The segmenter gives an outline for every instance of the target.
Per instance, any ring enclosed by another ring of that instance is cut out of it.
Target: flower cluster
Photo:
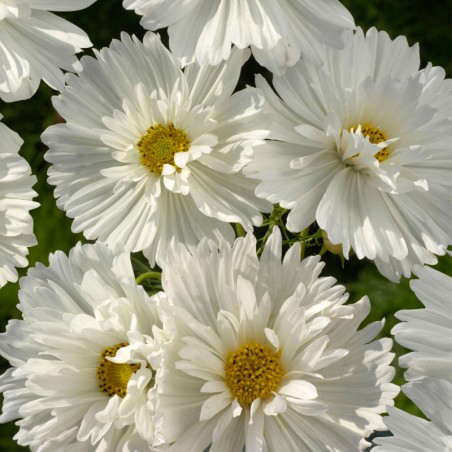
[[[57,92],[52,98],[56,122],[38,131],[45,150],[46,183],[53,187],[57,205],[72,222],[72,231],[85,239],[68,251],[51,252],[48,265],[36,262],[19,281],[18,306],[22,319],[11,319],[0,337],[0,355],[11,364],[0,377],[0,391],[4,396],[0,423],[15,421],[19,429],[13,439],[34,451],[277,451],[348,452],[373,447],[376,452],[452,450],[452,303],[452,277],[425,265],[435,265],[452,243],[452,84],[441,67],[421,66],[418,46],[372,27],[365,32],[339,0],[257,0],[123,0],[122,11],[132,10],[143,28],[142,38],[123,32],[106,47],[78,59],[75,54],[92,45],[86,33],[65,18],[66,12],[95,6],[95,0],[0,0],[0,98],[6,103],[32,98],[42,80]],[[23,139],[0,122],[0,287],[18,280],[18,268],[28,267],[28,249],[37,243],[30,211],[39,207],[29,164],[19,153]],[[331,276],[321,276],[330,253],[339,255],[343,266],[368,261],[392,284],[415,275],[409,286],[425,308],[398,311],[392,333],[399,345],[412,350],[397,359],[407,383],[400,387],[392,382],[395,375],[393,341],[381,334],[385,319],[370,320],[372,294],[350,302],[346,288]],[[400,389],[422,410],[428,421],[395,407]],[[243,73],[253,70],[253,78],[243,83]]]

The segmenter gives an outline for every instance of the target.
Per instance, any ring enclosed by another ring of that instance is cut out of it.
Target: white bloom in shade
[[[422,309],[397,311],[396,317],[403,321],[395,326],[391,332],[398,343],[413,351],[399,358],[399,365],[404,368],[408,368],[405,374],[406,380],[411,380],[426,377],[434,377],[452,382],[452,277],[428,267],[424,267],[416,270],[419,279],[410,281],[411,288],[426,308]]]
[[[208,62],[215,65],[230,57],[232,43],[241,49],[250,46],[257,61],[275,73],[280,73],[303,57],[318,60],[312,43],[319,41],[336,48],[343,46],[341,30],[354,28],[354,19],[345,7],[337,0],[319,0],[315,2],[307,0],[267,0],[251,1],[229,0],[123,0],[123,6],[127,9],[134,9],[136,13],[143,16],[141,24],[144,28],[152,30],[168,27],[169,43],[171,49],[184,65],[196,59],[200,62]]]
[[[48,11],[71,11],[83,9],[92,4],[95,0],[0,0],[0,98],[8,102],[30,98],[36,91],[42,78],[53,89],[61,90],[64,86],[64,75],[62,70],[74,71],[79,69],[79,63],[74,54],[92,45],[87,35],[80,28]]]
[[[253,236],[237,239],[232,248],[225,244],[219,250],[204,240],[191,254],[182,244],[170,251],[162,278],[169,308],[173,313],[175,337],[165,348],[161,366],[157,373],[158,395],[157,411],[163,419],[159,432],[175,451],[201,451],[211,443],[211,451],[255,451],[335,450],[352,451],[367,444],[364,438],[373,430],[385,428],[380,415],[393,400],[399,389],[390,383],[395,370],[389,365],[393,358],[390,339],[372,340],[382,327],[379,321],[357,331],[358,326],[370,311],[367,297],[354,304],[346,305],[347,295],[332,277],[318,277],[323,266],[318,257],[311,257],[300,262],[300,244],[292,246],[281,263],[282,242],[279,230],[275,228],[259,261],[255,249],[256,243]]]
[[[389,416],[383,419],[393,436],[382,438],[377,438],[373,441],[379,445],[371,450],[374,452],[452,452],[452,382],[431,378],[425,378],[402,386],[403,392],[418,406],[430,421],[411,415],[401,410],[393,408],[388,408]]]
[[[216,67],[193,64],[182,71],[157,35],[149,32],[142,42],[123,33],[121,41],[113,41],[112,46],[96,53],[98,60],[85,56],[81,61],[84,71],[68,78],[68,87],[53,103],[67,123],[50,126],[41,137],[50,149],[45,158],[54,165],[49,169],[49,182],[54,185],[58,204],[73,220],[73,232],[84,232],[86,238],[103,240],[110,245],[120,243],[133,252],[143,250],[152,263],[163,262],[167,247],[172,240],[195,247],[203,237],[233,240],[234,234],[230,221],[241,223],[247,231],[262,222],[260,211],[271,211],[271,204],[254,196],[256,182],[243,176],[240,169],[252,158],[252,147],[261,143],[268,133],[269,118],[262,113],[263,96],[257,89],[249,88],[232,94],[240,74],[241,68],[249,53],[245,50],[235,50],[228,61]]]
[[[27,256],[29,247],[36,244],[36,239],[33,233],[33,220],[29,212],[40,205],[32,200],[37,194],[32,188],[36,180],[35,176],[31,176],[31,170],[26,160],[21,157],[18,152],[23,142],[19,135],[0,122],[0,287],[4,286],[8,281],[17,281],[18,275],[15,267],[26,267],[28,263]]]
[[[149,297],[141,286],[136,286],[129,253],[114,254],[101,242],[94,245],[77,245],[68,256],[59,251],[49,257],[49,268],[39,264],[20,280],[19,309],[23,312],[24,320],[13,320],[9,322],[6,333],[1,334],[0,352],[13,366],[0,377],[0,388],[5,398],[0,422],[18,419],[19,431],[15,437],[19,444],[29,446],[31,450],[48,451],[62,450],[105,451],[146,450],[154,440],[152,413],[154,402],[154,371],[159,365],[160,343],[164,338],[159,326],[158,301]]]
[[[452,210],[450,194],[452,187],[452,156],[450,149],[452,134],[452,81],[446,78],[443,68],[429,66],[420,71],[418,46],[409,47],[404,36],[391,41],[386,33],[371,28],[366,35],[359,28],[356,33],[344,32],[345,48],[341,51],[317,45],[317,51],[324,64],[319,68],[309,62],[301,62],[273,81],[278,97],[261,77],[256,85],[263,90],[274,117],[270,142],[261,148],[245,173],[262,181],[257,188],[258,195],[291,210],[286,226],[293,232],[301,231],[316,221],[333,244],[342,244],[344,256],[348,258],[352,248],[359,259],[366,257],[375,261],[379,271],[395,282],[402,274],[409,277],[415,264],[434,264],[452,241]]]

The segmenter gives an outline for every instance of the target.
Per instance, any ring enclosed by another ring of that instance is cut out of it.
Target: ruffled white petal
[[[410,286],[425,307],[422,309],[397,311],[396,317],[401,320],[392,330],[397,342],[412,351],[402,356],[399,360],[400,366],[408,369],[405,374],[405,378],[409,381],[425,377],[434,377],[452,382],[452,321],[450,314],[452,307],[452,301],[450,295],[452,288],[452,277],[428,267],[418,268],[416,272],[419,278],[411,281]]]
[[[179,58],[183,66],[195,60],[203,63],[207,61],[212,65],[216,65],[229,58],[233,44],[242,49],[250,46],[258,62],[276,73],[283,73],[286,67],[295,64],[301,56],[319,60],[312,48],[316,41],[337,47],[342,45],[341,30],[354,28],[354,19],[339,1],[333,0],[322,1],[314,3],[304,0],[262,0],[258,2],[243,2],[236,0],[191,0],[187,1],[171,0],[124,0],[123,4],[126,9],[133,9],[138,14],[143,16],[141,24],[150,31],[168,26],[170,48]]]
[[[364,299],[354,304],[345,305],[344,287],[335,286],[333,278],[318,278],[322,267],[317,256],[300,262],[299,246],[295,246],[282,258],[282,240],[280,230],[274,229],[259,262],[256,255],[254,237],[250,235],[236,241],[232,247],[224,242],[220,248],[206,240],[190,250],[180,245],[170,252],[161,277],[172,315],[171,322],[177,332],[165,351],[162,368],[158,374],[159,396],[157,411],[163,420],[159,434],[177,450],[196,450],[211,444],[211,450],[253,450],[257,451],[306,450],[357,450],[367,444],[364,440],[373,430],[385,428],[380,415],[392,403],[400,388],[390,383],[395,370],[389,365],[393,358],[390,339],[374,340],[382,324],[372,324],[361,330],[356,331],[370,309],[369,301]],[[233,390],[228,381],[226,363],[231,353],[250,343],[262,344],[277,354],[284,372],[280,383],[267,397],[255,397],[250,404],[244,402],[239,395],[233,397]]]
[[[270,120],[263,112],[264,97],[258,90],[249,88],[232,94],[242,66],[248,55],[246,51],[234,49],[231,59],[215,68],[195,63],[182,71],[171,54],[163,45],[157,35],[149,32],[142,42],[125,34],[108,48],[96,53],[97,59],[86,57],[81,60],[83,71],[79,76],[68,77],[68,86],[60,96],[54,99],[54,105],[67,122],[49,127],[41,137],[50,148],[45,158],[53,164],[49,171],[49,182],[54,185],[58,204],[74,220],[72,230],[84,233],[87,238],[101,240],[113,247],[118,243],[132,251],[143,251],[152,264],[163,264],[169,244],[181,242],[195,247],[204,236],[218,242],[223,239],[232,240],[234,234],[229,222],[239,222],[248,230],[262,222],[261,212],[271,211],[271,204],[254,196],[256,183],[246,178],[240,171],[253,155],[253,149],[264,142]],[[150,127],[157,124],[170,125],[187,133],[188,150],[174,153],[174,163],[163,163],[160,174],[144,166],[138,143]]]
[[[92,4],[95,0],[86,0],[80,1],[68,0],[56,1],[27,0],[19,2],[20,12],[17,16],[9,15],[0,21],[0,58],[2,69],[0,73],[0,97],[5,101],[9,102],[26,99],[32,96],[37,89],[42,79],[51,87],[61,91],[64,86],[64,76],[63,71],[75,71],[79,69],[79,64],[75,54],[92,45],[85,32],[69,22],[48,11],[70,11],[82,9]]]
[[[410,399],[419,407],[429,420],[414,416],[397,409],[389,409],[389,416],[384,418],[386,425],[391,432],[392,436],[374,439],[377,446],[373,449],[377,452],[400,452],[408,450],[415,452],[422,452],[426,450],[434,452],[443,452],[449,450],[452,446],[452,431],[450,420],[452,413],[452,382],[433,378],[424,378],[404,386],[403,390]]]
[[[94,245],[77,245],[67,257],[61,251],[49,256],[49,268],[42,265],[30,269],[28,275],[20,280],[19,307],[25,319],[10,322],[2,336],[0,352],[15,368],[0,376],[0,389],[5,395],[2,420],[19,419],[20,428],[17,437],[19,444],[35,449],[100,450],[121,450],[124,444],[138,444],[141,449],[150,447],[154,440],[154,425],[152,417],[155,401],[153,374],[160,364],[160,344],[166,336],[158,331],[161,325],[156,299],[150,299],[141,286],[137,286],[128,253],[114,254],[100,241]],[[127,395],[123,398],[116,393],[110,396],[100,390],[96,372],[105,348],[123,344],[114,358],[116,363],[129,363],[138,365],[126,384]]]
[[[371,29],[365,34],[359,28],[356,33],[342,32],[346,47],[339,51],[318,43],[314,48],[321,64],[316,65],[309,61],[300,61],[272,81],[279,98],[260,76],[256,82],[268,101],[266,109],[273,113],[274,119],[270,134],[271,141],[256,149],[255,157],[244,170],[247,175],[258,180],[257,195],[290,210],[287,220],[288,230],[299,232],[316,221],[326,233],[333,244],[341,245],[347,259],[352,249],[360,260],[365,257],[374,260],[380,272],[393,281],[399,281],[401,274],[409,278],[415,266],[436,263],[436,255],[444,255],[452,237],[452,211],[450,207],[450,194],[452,162],[445,143],[452,136],[450,80],[445,80],[442,69],[429,67],[419,71],[419,51],[417,46],[409,47],[405,38],[399,37],[392,41],[386,33]],[[371,138],[376,131],[383,133],[379,138]]]
[[[18,277],[16,268],[26,267],[28,263],[26,256],[28,255],[28,248],[36,244],[36,240],[33,230],[33,220],[29,212],[40,205],[32,200],[37,194],[32,188],[36,181],[36,176],[32,176],[29,165],[18,153],[22,141],[18,135],[0,122],[0,287],[4,286],[8,281],[16,281]]]

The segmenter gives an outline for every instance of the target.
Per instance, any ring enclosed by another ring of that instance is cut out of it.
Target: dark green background
[[[52,192],[46,181],[47,165],[43,158],[46,149],[40,141],[40,135],[45,128],[58,120],[50,101],[52,90],[41,84],[40,91],[30,100],[7,104],[0,102],[0,112],[4,115],[3,122],[21,135],[25,142],[20,152],[29,162],[38,178],[35,188],[39,195],[40,208],[33,211],[35,231],[39,244],[30,250],[29,260],[31,265],[38,261],[48,264],[48,254],[60,249],[66,252],[82,237],[70,233],[71,222],[56,207]],[[451,3],[446,0],[346,0],[342,2],[354,15],[356,23],[366,30],[372,26],[387,31],[393,39],[398,35],[406,35],[410,44],[420,42],[423,65],[428,62],[445,67],[449,78],[452,73]],[[345,284],[351,294],[351,302],[368,293],[372,303],[371,321],[386,317],[387,321],[383,334],[388,335],[391,328],[395,323],[394,313],[400,309],[421,306],[409,289],[408,281],[404,280],[398,285],[393,284],[381,277],[370,262],[346,261],[345,269],[341,269],[338,257],[329,256],[324,274],[331,274],[337,277],[340,283]],[[85,30],[96,48],[107,46],[113,38],[119,38],[121,30],[135,34],[141,38],[145,32],[139,27],[139,17],[132,12],[123,10],[119,0],[100,0],[86,10],[65,14],[64,17]],[[9,318],[18,318],[20,313],[16,309],[18,284],[9,284],[0,291],[0,314],[1,332]],[[16,427],[12,423],[0,426],[0,452],[23,450],[12,440]],[[255,66],[249,62],[243,75],[243,83],[253,83]],[[414,413],[419,413],[406,397],[398,396],[397,405]],[[452,275],[451,258],[442,258],[438,268]],[[396,344],[395,351],[398,355],[406,352]],[[398,383],[404,383],[399,370],[397,378]],[[20,275],[26,274],[26,270],[21,270]],[[8,365],[2,361],[3,369]]]

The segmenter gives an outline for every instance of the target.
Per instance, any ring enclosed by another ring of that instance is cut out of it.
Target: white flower
[[[212,442],[211,451],[241,451],[244,445],[247,451],[341,450],[352,451],[367,444],[364,438],[375,429],[384,429],[380,414],[391,404],[399,388],[390,383],[395,371],[389,364],[393,358],[390,339],[373,340],[382,323],[373,323],[358,331],[358,327],[369,311],[369,300],[365,298],[355,304],[345,305],[348,296],[332,277],[318,278],[323,266],[318,257],[311,257],[300,262],[300,244],[291,247],[281,264],[282,241],[280,232],[276,229],[267,243],[262,258],[258,260],[253,236],[237,239],[232,248],[225,244],[219,250],[205,240],[191,253],[181,245],[171,250],[161,279],[172,313],[176,337],[165,349],[160,369],[157,373],[158,395],[157,411],[163,418],[160,433],[174,451],[202,451]]]
[[[61,90],[64,85],[64,75],[62,70],[73,71],[79,69],[79,63],[74,54],[92,45],[87,35],[80,29],[69,22],[48,11],[71,11],[83,9],[97,0],[0,0],[0,98],[8,102],[26,99],[30,98],[37,90],[41,79],[54,89]]]
[[[257,190],[258,195],[291,210],[286,227],[295,232],[303,230],[315,221],[327,234],[331,243],[340,244],[347,259],[352,248],[359,259],[366,257],[374,261],[384,275],[396,282],[402,273],[408,278],[415,264],[435,264],[437,255],[443,255],[452,240],[452,210],[450,201],[452,160],[450,149],[452,133],[452,81],[444,79],[444,69],[429,65],[420,71],[418,46],[409,47],[404,36],[391,41],[386,33],[371,29],[365,37],[359,28],[356,33],[344,32],[345,48],[339,51],[319,45],[316,50],[324,62],[320,68],[309,62],[301,62],[273,81],[278,97],[261,77],[256,84],[263,90],[274,117],[270,142],[261,148],[245,173],[260,180]]]
[[[375,452],[396,452],[400,451],[425,452],[441,452],[452,451],[452,314],[452,277],[428,267],[415,268],[418,279],[410,281],[410,287],[426,308],[397,311],[396,315],[402,322],[396,325],[391,331],[397,342],[413,351],[400,357],[399,366],[408,369],[403,376],[410,382],[402,387],[403,392],[418,406],[430,421],[425,420],[396,409],[388,410],[390,416],[383,419],[393,436],[386,438],[377,438]]]
[[[398,343],[413,351],[399,358],[399,365],[404,368],[408,368],[405,374],[405,379],[410,380],[426,377],[434,377],[452,382],[452,277],[428,267],[424,267],[416,270],[419,279],[410,281],[410,287],[425,307],[424,309],[401,310],[396,313],[396,317],[403,321],[395,326],[391,332]]]
[[[193,64],[183,72],[157,36],[149,32],[142,42],[123,33],[122,41],[113,41],[112,46],[96,53],[97,60],[87,56],[81,60],[83,69],[79,76],[69,76],[67,89],[54,100],[55,107],[68,123],[52,126],[44,132],[42,139],[50,148],[45,158],[54,165],[49,170],[49,182],[55,185],[58,204],[74,221],[73,232],[83,231],[87,238],[103,240],[110,245],[119,242],[132,251],[143,251],[152,263],[163,262],[170,241],[181,242],[195,247],[203,237],[233,240],[234,234],[230,222],[240,222],[247,231],[262,222],[260,211],[271,211],[271,204],[254,196],[256,182],[241,175],[241,168],[251,159],[253,146],[262,143],[267,133],[268,119],[262,112],[263,95],[252,87],[232,94],[248,51],[235,50],[228,61],[216,67]]]
[[[77,245],[67,257],[61,251],[51,255],[49,268],[39,264],[20,280],[19,309],[23,312],[24,320],[11,320],[0,342],[0,352],[13,366],[0,377],[0,388],[5,397],[1,422],[17,419],[20,428],[16,436],[18,443],[39,451],[71,450],[100,451],[146,450],[154,439],[152,416],[154,400],[154,372],[159,362],[159,343],[163,338],[159,325],[157,301],[149,298],[142,287],[136,285],[129,255],[125,253],[115,255],[104,245],[99,242],[94,245]]]
[[[182,65],[192,62],[196,58],[200,63],[208,62],[215,65],[230,57],[232,43],[242,49],[250,46],[257,61],[275,73],[283,73],[286,67],[294,64],[302,57],[319,61],[312,43],[319,41],[338,49],[343,46],[341,30],[354,28],[354,20],[346,8],[337,0],[318,0],[314,2],[307,0],[267,0],[251,1],[229,0],[123,0],[123,4],[126,9],[134,9],[136,13],[143,16],[141,23],[144,28],[151,30],[168,27],[169,45],[174,54],[181,59]]]
[[[8,281],[17,281],[18,275],[15,267],[26,267],[28,263],[27,256],[29,247],[36,244],[36,239],[33,233],[33,220],[28,211],[40,205],[32,200],[37,194],[32,188],[36,181],[36,177],[31,175],[31,170],[26,160],[21,157],[18,152],[23,142],[19,135],[0,122],[0,287],[4,286]]]
[[[374,452],[447,452],[452,451],[452,383],[434,378],[425,378],[405,385],[401,387],[407,396],[414,401],[430,421],[411,415],[401,410],[393,408],[388,408],[389,416],[384,418],[385,423],[394,436],[382,438],[377,438],[373,441],[379,445],[371,450]]]

